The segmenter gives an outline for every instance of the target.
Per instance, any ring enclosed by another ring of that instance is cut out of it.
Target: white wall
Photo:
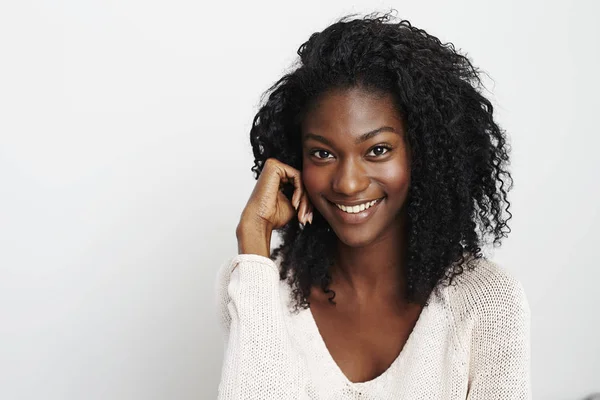
[[[274,1],[204,4],[198,1],[3,1],[0,10],[0,399],[214,399],[222,361],[222,343],[213,308],[213,281],[219,264],[237,251],[234,230],[254,183],[248,132],[261,95],[293,61],[298,45],[342,14],[397,8],[399,15],[463,50],[494,79],[487,81],[498,105],[498,120],[512,137],[515,189],[511,193],[512,233],[503,248],[496,250],[494,258],[518,275],[527,290],[533,313],[533,380],[535,399],[578,399],[600,388],[600,302],[596,294],[600,273],[597,257],[600,193],[598,175],[600,171],[598,125],[600,77],[598,3],[590,1],[410,2],[355,1],[352,9],[343,1],[305,1],[303,6]]]

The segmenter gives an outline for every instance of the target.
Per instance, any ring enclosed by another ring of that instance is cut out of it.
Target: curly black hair
[[[512,176],[507,170],[510,149],[504,132],[494,120],[492,103],[480,93],[483,86],[478,69],[450,43],[442,44],[438,38],[404,20],[397,21],[392,12],[368,14],[360,19],[351,14],[341,18],[321,32],[314,33],[298,49],[299,60],[295,66],[264,93],[250,132],[250,139],[255,160],[252,169],[257,180],[266,160],[272,157],[302,171],[301,120],[318,97],[329,90],[360,87],[374,93],[390,93],[406,123],[406,136],[412,156],[411,181],[407,201],[406,301],[427,306],[429,295],[443,283],[448,285],[467,268],[475,268],[474,259],[485,258],[481,249],[488,235],[493,236],[493,245],[498,247],[510,231],[507,224],[512,215],[508,210],[507,192],[512,188]],[[283,243],[271,252],[271,259],[281,258],[280,280],[287,279],[292,289],[296,310],[308,308],[310,289],[317,284],[326,293],[336,295],[329,289],[336,236],[323,216],[315,208],[313,223],[302,226],[296,217],[279,230]],[[294,187],[286,184],[283,191],[290,200]],[[507,220],[503,215],[504,208],[509,215]]]

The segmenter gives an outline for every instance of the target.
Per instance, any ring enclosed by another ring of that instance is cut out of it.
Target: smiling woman
[[[301,126],[303,147],[302,179],[311,203],[329,223],[339,240],[347,246],[365,248],[373,242],[388,236],[390,241],[398,242],[398,233],[405,230],[406,210],[403,206],[406,202],[410,180],[410,160],[405,138],[404,122],[391,94],[375,92],[359,87],[343,89],[330,89],[319,97],[304,118]],[[376,200],[375,206],[356,214],[354,208]],[[321,157],[321,152],[327,153],[327,157]],[[358,225],[369,220],[368,224]]]
[[[530,399],[530,307],[520,282],[503,268],[482,255],[481,247],[489,236],[497,246],[507,232],[508,192],[513,181],[506,167],[509,159],[505,133],[494,120],[492,104],[480,92],[479,73],[467,58],[433,36],[403,20],[396,23],[388,14],[357,19],[344,18],[310,37],[299,49],[299,66],[274,84],[254,119],[250,135],[257,183],[243,212],[236,232],[239,253],[222,264],[217,279],[217,299],[227,347],[219,390],[220,399],[264,398],[275,399]],[[272,231],[282,234],[282,244],[271,252],[270,243]]]

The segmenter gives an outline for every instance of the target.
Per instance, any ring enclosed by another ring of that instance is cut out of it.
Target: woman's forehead
[[[383,131],[387,131],[399,133],[403,130],[403,121],[395,106],[391,95],[384,96],[356,90],[330,92],[323,95],[305,116],[302,122],[302,130],[303,136],[310,134],[314,135],[337,134],[354,137],[358,140],[362,138],[370,132],[386,127]]]

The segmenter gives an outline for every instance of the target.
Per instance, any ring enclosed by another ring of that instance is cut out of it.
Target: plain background
[[[496,107],[496,119],[511,137],[513,178],[511,234],[502,248],[487,253],[523,281],[532,308],[532,374],[535,399],[578,399],[600,389],[600,272],[597,251],[600,241],[599,137],[600,35],[597,19],[600,8],[594,1],[355,1],[351,7],[347,1],[255,2],[224,3],[192,1],[3,1],[0,8],[0,399],[215,399],[224,349],[214,307],[214,277],[221,262],[238,252],[234,230],[254,184],[248,132],[262,94],[294,62],[298,45],[345,13],[398,10],[398,15],[457,47],[490,76],[484,80]]]

